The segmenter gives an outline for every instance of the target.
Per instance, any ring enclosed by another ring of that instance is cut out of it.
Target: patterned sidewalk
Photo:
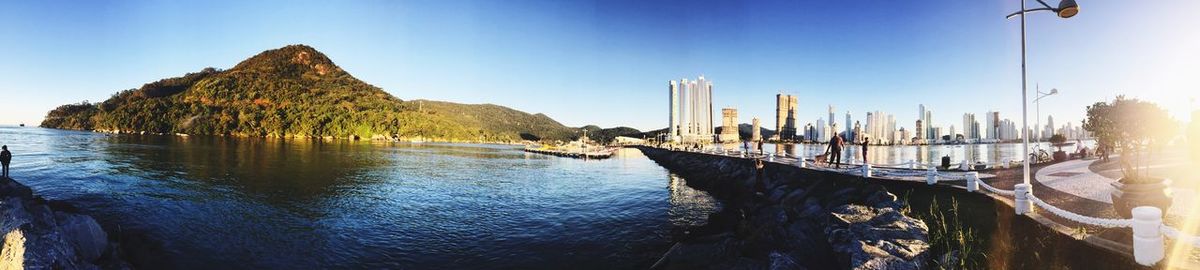
[[[1035,179],[1040,183],[1052,189],[1087,199],[1108,204],[1112,203],[1110,195],[1115,188],[1110,184],[1119,180],[1105,176],[1093,171],[1089,167],[1097,160],[1072,160],[1048,166],[1036,172]],[[1168,215],[1179,217],[1188,217],[1195,206],[1196,192],[1194,188],[1174,184],[1171,189],[1174,202],[1168,211]]]

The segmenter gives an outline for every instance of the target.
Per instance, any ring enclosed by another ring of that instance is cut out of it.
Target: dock
[[[525,152],[548,155],[563,157],[583,159],[606,159],[612,157],[615,151],[609,148],[603,148],[602,150],[594,151],[572,151],[543,148],[524,148]]]

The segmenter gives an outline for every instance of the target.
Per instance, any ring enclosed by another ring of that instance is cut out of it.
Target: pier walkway
[[[1112,167],[1120,163],[1112,160],[1098,165],[1095,160],[1073,160],[1052,164],[1032,164],[1035,181],[1029,185],[1022,184],[1022,169],[1019,165],[1008,169],[1008,164],[985,164],[988,168],[976,172],[965,162],[940,170],[937,166],[912,162],[900,164],[844,164],[839,168],[801,157],[784,154],[780,155],[732,150],[698,149],[685,150],[674,149],[699,153],[749,159],[756,159],[808,169],[839,173],[885,180],[924,182],[931,185],[944,184],[966,187],[968,192],[985,192],[1013,204],[1017,214],[1031,214],[1036,208],[1051,215],[1042,215],[1060,227],[1071,228],[1113,242],[1128,245],[1136,261],[1144,265],[1153,265],[1164,259],[1180,256],[1185,258],[1185,268],[1195,267],[1200,260],[1200,237],[1196,237],[1200,224],[1188,218],[1196,216],[1195,186],[1200,186],[1195,179],[1188,179],[1182,184],[1175,184],[1175,202],[1164,216],[1160,209],[1145,207],[1134,209],[1134,219],[1123,219],[1114,212],[1109,194],[1114,188],[1109,184],[1116,181]],[[1151,175],[1163,175],[1163,170],[1185,175],[1192,169],[1187,162],[1173,162],[1165,165],[1149,166],[1158,170]],[[1176,174],[1164,175],[1169,178]]]

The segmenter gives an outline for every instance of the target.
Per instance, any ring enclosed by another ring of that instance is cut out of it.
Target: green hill
[[[613,141],[617,136],[623,136],[637,138],[641,139],[644,135],[641,131],[633,128],[627,127],[602,128],[594,125],[590,125],[580,128],[587,131],[587,136],[592,140],[602,143],[608,143]]]
[[[291,45],[282,48],[266,51],[241,62],[226,71],[208,67],[198,72],[145,84],[140,88],[121,91],[101,103],[85,102],[60,106],[48,113],[41,126],[51,128],[127,133],[260,136],[265,137],[323,137],[328,138],[423,139],[459,141],[514,142],[522,139],[539,140],[571,140],[577,136],[578,129],[567,127],[542,114],[531,114],[492,104],[472,105],[433,101],[402,101],[379,88],[356,79],[336,65],[322,53],[304,45]]]

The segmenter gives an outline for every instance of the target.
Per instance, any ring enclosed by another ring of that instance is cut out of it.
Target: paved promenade
[[[1119,169],[1114,173],[1112,167],[1119,166],[1119,156],[1107,162],[1096,160],[1072,160],[1048,166],[1037,171],[1035,178],[1040,184],[1058,191],[1105,204],[1112,205],[1110,194],[1115,188],[1110,184],[1117,181],[1120,174]],[[1180,220],[1190,216],[1198,210],[1196,201],[1197,189],[1194,180],[1186,177],[1187,163],[1175,157],[1167,157],[1150,166],[1152,175],[1172,179],[1172,194],[1174,202],[1168,212],[1168,223],[1173,220]]]

